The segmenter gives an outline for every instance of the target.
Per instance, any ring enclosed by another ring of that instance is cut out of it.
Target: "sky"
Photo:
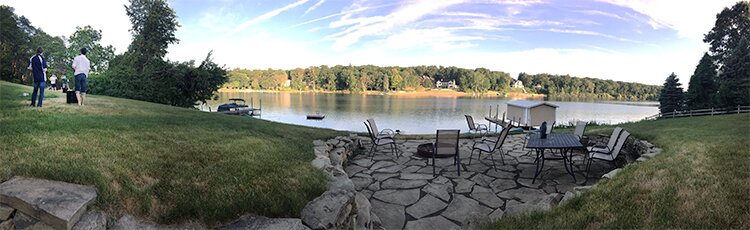
[[[660,85],[673,71],[685,86],[708,45],[702,42],[703,35],[713,27],[716,15],[725,7],[731,7],[735,0],[513,0],[434,0],[412,1],[370,0],[257,0],[168,0],[169,4],[176,12],[180,26],[175,34],[180,43],[169,46],[167,58],[173,61],[203,60],[212,50],[214,61],[229,68],[266,69],[285,69],[322,65],[360,65],[397,66],[438,65],[488,69],[507,72],[515,78],[520,72],[561,74]],[[115,46],[117,54],[124,52],[132,39],[129,20],[125,13],[126,0],[0,0],[0,4],[15,7],[15,13],[27,17],[33,25],[54,36],[70,36],[78,26],[90,25],[102,31],[102,44]]]

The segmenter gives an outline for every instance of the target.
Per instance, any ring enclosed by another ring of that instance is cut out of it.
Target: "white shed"
[[[543,122],[547,121],[549,125],[556,120],[556,109],[558,106],[547,102],[541,101],[514,100],[507,102],[507,119],[519,122],[524,126],[540,126]]]

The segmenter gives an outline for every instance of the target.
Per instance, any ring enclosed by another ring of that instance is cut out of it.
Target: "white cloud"
[[[0,4],[7,5],[15,8],[15,14],[24,16],[29,19],[32,25],[40,28],[47,33],[53,36],[64,36],[68,37],[74,33],[76,26],[83,27],[90,24],[94,29],[102,30],[101,45],[113,45],[118,53],[124,52],[133,38],[128,30],[132,27],[125,11],[124,5],[129,4],[126,0],[109,0],[105,1],[97,0],[58,1],[54,0],[15,1],[11,0],[0,0]]]
[[[731,7],[737,0],[716,0],[694,1],[670,0],[598,0],[633,9],[635,11],[650,17],[649,23],[654,29],[663,28],[670,28],[676,30],[681,37],[694,38],[700,38],[712,28],[716,19],[715,15],[721,11],[725,7]]]
[[[322,5],[326,0],[319,0],[318,2],[309,8],[304,12],[303,16],[308,14],[310,12],[316,9]]]
[[[354,25],[343,32],[327,36],[326,39],[334,40],[333,48],[339,50],[345,49],[351,45],[357,42],[363,37],[374,35],[381,35],[389,30],[414,22],[423,17],[429,14],[434,13],[449,6],[462,3],[464,1],[456,0],[448,0],[444,1],[421,1],[405,5],[385,16],[364,17],[351,19],[348,15],[343,15],[341,19],[330,23],[332,28],[348,25]]]
[[[256,23],[270,19],[279,14],[283,12],[296,7],[305,3],[310,0],[299,0],[299,1],[289,4],[285,6],[268,12],[261,15],[248,20],[244,22],[239,25],[233,30],[225,35],[225,37],[231,36],[239,32]]]
[[[423,29],[409,29],[396,34],[394,34],[386,38],[383,45],[388,48],[396,50],[404,49],[427,48],[437,51],[466,48],[476,46],[476,44],[472,44],[471,41],[484,40],[484,38],[479,36],[467,36],[454,34],[449,28],[437,27],[439,28]]]

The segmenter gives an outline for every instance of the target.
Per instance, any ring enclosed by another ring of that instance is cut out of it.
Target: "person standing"
[[[72,66],[74,70],[75,82],[75,88],[77,100],[79,105],[83,107],[87,88],[87,83],[86,78],[89,73],[90,69],[90,63],[89,59],[85,56],[88,50],[85,47],[80,49],[80,54],[74,58]]]
[[[51,88],[52,90],[56,90],[56,85],[57,77],[54,73],[50,78],[50,82]]]
[[[30,58],[28,69],[32,71],[32,75],[34,80],[34,85],[31,102],[31,107],[42,107],[43,100],[44,96],[44,91],[46,87],[46,71],[48,67],[46,62],[42,56],[43,50],[41,47],[38,47],[36,51],[36,55]],[[39,93],[38,98],[38,103],[37,100],[37,93]]]

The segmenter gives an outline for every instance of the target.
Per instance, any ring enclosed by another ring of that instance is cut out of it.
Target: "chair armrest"
[[[385,129],[381,130],[379,134],[395,135],[396,132],[390,129]]]

